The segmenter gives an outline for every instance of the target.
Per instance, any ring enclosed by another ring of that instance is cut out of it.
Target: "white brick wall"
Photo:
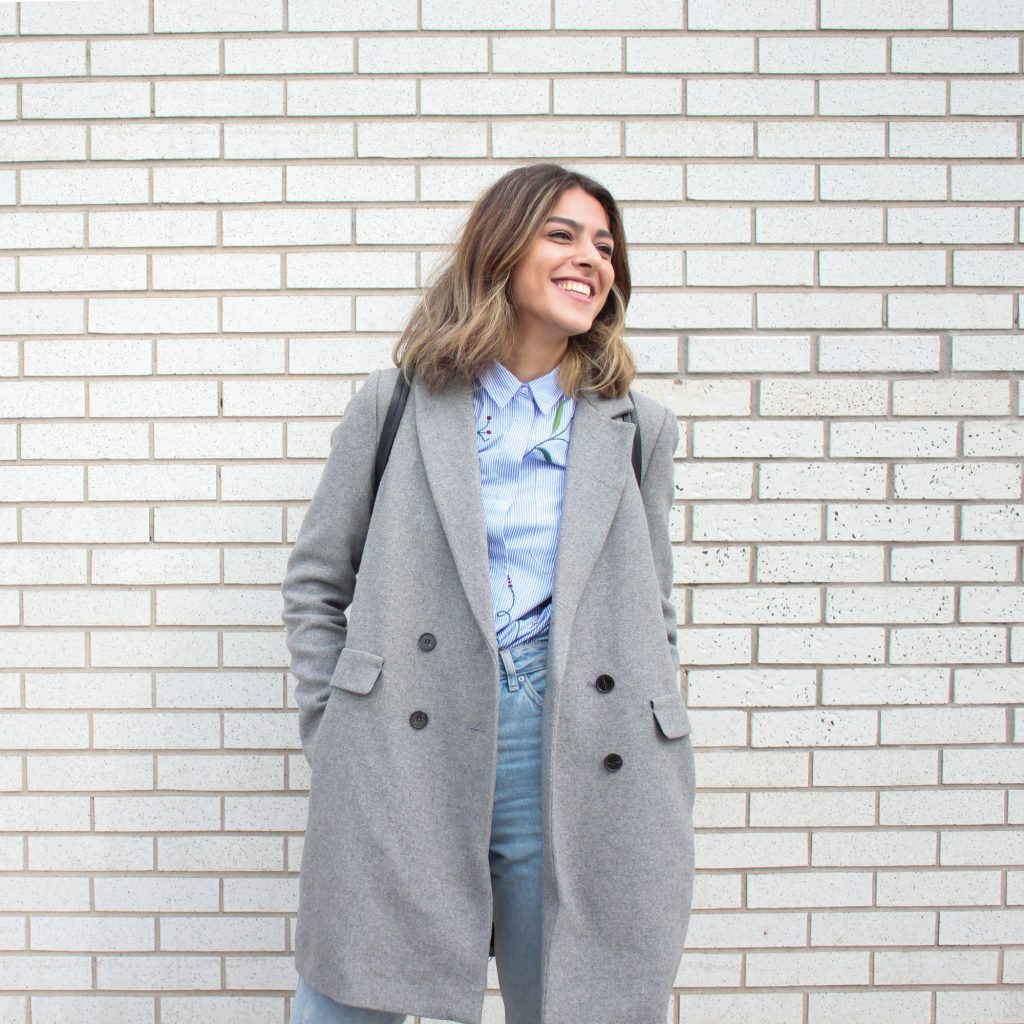
[[[675,410],[682,426],[673,525],[680,643],[698,767],[696,904],[668,1020],[708,1024],[956,1024],[1024,1021],[1024,619],[1020,295],[1024,293],[1023,4],[1017,0],[526,0],[514,6],[455,0],[221,0],[77,0],[0,4],[0,721],[0,1023],[287,1021],[295,982],[292,951],[308,770],[301,755],[279,612],[282,569],[346,400],[388,353],[417,293],[481,189],[510,166],[554,158],[601,178],[622,201],[635,274],[629,323],[644,390]],[[503,1020],[493,964],[484,1020]]]

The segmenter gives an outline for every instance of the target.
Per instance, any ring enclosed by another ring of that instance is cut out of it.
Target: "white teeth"
[[[562,282],[556,282],[557,286],[564,290],[577,292],[588,297],[590,296],[590,288],[586,285],[573,281],[566,281]]]

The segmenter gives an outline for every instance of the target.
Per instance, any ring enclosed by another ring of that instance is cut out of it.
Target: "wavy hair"
[[[517,347],[516,313],[511,294],[510,272],[532,244],[564,190],[577,186],[597,200],[605,211],[615,243],[610,259],[616,275],[609,295],[588,333],[572,336],[558,368],[558,383],[565,394],[578,399],[580,390],[593,390],[608,398],[625,394],[636,374],[636,363],[623,338],[625,311],[632,291],[626,244],[620,212],[610,192],[594,179],[556,164],[542,163],[513,169],[491,184],[477,199],[458,240],[430,276],[423,293],[393,349],[392,358],[408,380],[419,376],[432,392],[451,382],[468,381],[493,360],[508,361]]]

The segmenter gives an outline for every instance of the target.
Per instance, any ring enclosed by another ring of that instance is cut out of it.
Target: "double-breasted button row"
[[[411,727],[418,730],[424,728],[427,724],[429,720],[427,713],[422,710],[416,710],[410,714],[409,720]],[[434,650],[437,644],[436,637],[431,632],[425,632],[419,636],[417,643],[419,648],[426,652]]]
[[[595,680],[595,687],[601,693],[608,693],[615,687],[615,681],[613,677],[606,673],[601,673]],[[610,772],[616,772],[623,766],[623,758],[617,753],[612,752],[606,755],[603,761],[605,769]]]

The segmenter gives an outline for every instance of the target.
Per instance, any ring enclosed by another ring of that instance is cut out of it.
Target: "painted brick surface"
[[[555,159],[602,179],[621,200],[635,276],[628,331],[644,390],[680,417],[673,534],[682,681],[691,711],[698,772],[695,910],[665,1024],[1013,1023],[1024,1020],[1024,496],[1024,335],[1022,4],[1016,0],[637,0],[527,0],[513,7],[448,0],[223,0],[0,1],[0,603],[0,1021],[287,1021],[295,982],[292,949],[307,786],[280,619],[280,579],[339,417],[364,376],[382,365],[420,289],[482,188],[509,167]],[[499,1024],[504,1014],[492,963],[483,1019]]]

